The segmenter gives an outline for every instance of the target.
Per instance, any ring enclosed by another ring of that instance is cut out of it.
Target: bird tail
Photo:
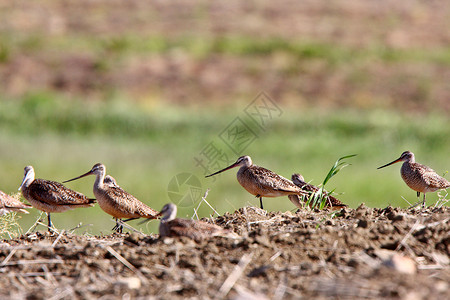
[[[63,204],[65,205],[79,207],[90,207],[95,206],[93,205],[97,202],[96,199],[93,199],[89,198],[87,203],[75,203]]]
[[[301,196],[309,196],[310,194],[310,192],[309,191],[301,190],[297,192],[296,195]]]
[[[145,214],[144,218],[151,219],[157,219],[162,215],[161,212],[155,210],[149,207],[144,207],[143,213]]]
[[[88,203],[83,205],[86,206],[86,205],[90,207],[93,207],[96,202],[97,204],[97,200],[93,198],[89,198],[88,201]]]
[[[327,191],[324,191],[324,197],[326,196],[326,198],[326,205],[324,206],[334,209],[340,209],[348,206],[338,199],[331,195],[327,196],[326,195]],[[306,203],[311,195],[311,191],[304,191],[304,194],[300,194],[299,196],[303,196],[301,198],[296,195],[290,195],[289,198],[292,203],[299,208],[303,208],[303,204],[300,200],[302,199],[304,203]],[[312,202],[308,203],[311,207],[312,203]]]
[[[333,209],[340,209],[346,207],[348,207],[349,206],[345,204],[336,198],[330,195],[327,198],[327,206],[332,208]]]
[[[156,215],[150,215],[150,214],[146,216],[142,216],[142,218],[146,218],[144,220],[138,223],[140,225],[151,221],[155,219],[159,219],[159,218],[161,215],[161,213],[157,213]]]

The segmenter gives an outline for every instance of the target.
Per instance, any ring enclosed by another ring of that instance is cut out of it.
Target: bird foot
[[[119,224],[121,223],[116,223],[116,225],[111,229],[114,231],[121,234],[122,232],[123,234],[123,225]]]

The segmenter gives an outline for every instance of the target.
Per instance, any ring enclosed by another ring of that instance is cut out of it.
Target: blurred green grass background
[[[243,118],[259,135],[241,154],[250,155],[255,163],[289,178],[293,172],[299,172],[314,184],[319,185],[336,159],[351,154],[359,155],[347,161],[352,164],[334,177],[326,188],[340,193],[337,197],[354,208],[363,202],[372,207],[398,206],[406,207],[418,199],[401,179],[398,164],[380,171],[376,168],[399,157],[405,149],[414,152],[418,162],[428,165],[441,174],[450,169],[450,91],[448,81],[450,74],[450,49],[448,41],[450,6],[441,3],[401,2],[386,0],[375,3],[346,1],[322,2],[257,1],[197,2],[181,0],[175,3],[88,1],[83,0],[61,4],[55,1],[3,3],[0,12],[0,120],[0,190],[16,194],[26,165],[33,165],[38,178],[63,181],[87,172],[95,163],[102,162],[123,188],[153,208],[159,209],[169,201],[168,184],[179,173],[193,173],[200,181],[203,193],[210,188],[207,200],[220,214],[248,205],[259,206],[259,201],[243,189],[236,180],[236,168],[213,178],[204,179],[204,171],[195,160],[203,149],[212,142],[223,147],[232,162],[238,157],[222,143],[219,136],[236,117]],[[109,233],[115,223],[96,206],[52,215],[52,219],[58,228],[71,229],[80,222],[91,225],[76,232]],[[282,110],[281,116],[273,117],[262,130],[243,112],[260,92],[265,92]],[[286,197],[264,199],[266,210],[295,210]],[[94,178],[88,177],[66,185],[91,197]],[[40,213],[31,208],[31,215],[21,215],[19,222],[26,231]],[[157,232],[158,221],[139,226],[137,220],[129,224],[148,232]],[[192,217],[196,204],[179,208],[179,217]],[[204,218],[214,212],[203,203],[197,215]],[[427,196],[429,206],[439,198],[434,193]]]
[[[115,177],[119,185],[155,209],[159,209],[170,200],[168,196],[168,184],[173,177],[182,172],[192,173],[201,180],[202,193],[210,187],[207,200],[220,214],[237,209],[245,205],[258,205],[258,200],[244,190],[236,180],[236,169],[224,173],[216,179],[205,179],[203,168],[196,166],[195,158],[211,141],[219,144],[218,135],[237,117],[242,117],[246,103],[242,103],[235,108],[219,109],[186,108],[164,105],[150,108],[124,101],[99,102],[63,101],[52,94],[36,94],[20,100],[0,102],[0,122],[2,146],[0,150],[2,170],[1,177],[2,189],[9,193],[15,192],[20,184],[24,166],[33,164],[38,178],[63,181],[87,172],[98,161],[107,166],[107,173]],[[281,105],[282,115],[271,120],[267,126],[243,153],[251,156],[255,164],[261,165],[289,178],[292,173],[299,172],[314,184],[320,184],[334,161],[343,155],[359,154],[347,161],[352,164],[334,177],[327,188],[336,190],[341,200],[354,208],[363,202],[372,207],[384,207],[388,205],[407,207],[408,203],[403,198],[412,203],[416,201],[415,193],[404,184],[399,173],[400,164],[379,171],[375,168],[395,159],[405,150],[414,151],[418,161],[429,165],[442,174],[449,167],[450,128],[447,116],[438,113],[422,116],[375,110],[316,111]],[[88,231],[108,233],[113,224],[108,216],[98,206],[51,215],[57,227],[72,228],[80,222],[95,225]],[[264,199],[266,210],[294,210],[287,197]],[[92,197],[93,176],[66,185]],[[32,225],[38,212],[33,209],[31,215],[23,216],[20,222],[25,229]],[[180,208],[179,217],[192,217],[195,205]],[[205,217],[214,212],[204,203],[198,214]],[[428,204],[433,204],[437,199],[436,193],[428,195]],[[156,231],[157,221],[152,221],[145,230]],[[230,155],[233,161],[237,158]]]

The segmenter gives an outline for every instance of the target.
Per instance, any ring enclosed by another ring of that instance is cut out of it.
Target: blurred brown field
[[[383,0],[377,1],[169,1],[1,1],[0,8],[0,92],[3,98],[15,98],[32,91],[50,91],[88,100],[106,100],[118,95],[132,101],[186,104],[228,103],[252,98],[262,90],[281,102],[292,102],[301,106],[373,108],[396,109],[410,111],[450,111],[450,48],[450,6],[444,1],[423,2]]]

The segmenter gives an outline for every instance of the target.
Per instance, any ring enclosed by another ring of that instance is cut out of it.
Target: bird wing
[[[40,179],[37,179],[32,182],[28,188],[28,194],[34,199],[41,202],[51,205],[85,205],[90,204],[95,202],[95,199],[89,199],[84,195],[78,192],[72,190],[59,183],[58,182]]]
[[[257,182],[262,188],[266,189],[270,189],[278,191],[291,192],[296,193],[302,190],[294,184],[289,180],[269,170],[262,167],[257,167],[255,168],[249,168],[245,171],[249,172],[248,175],[254,179],[254,182]]]
[[[327,195],[327,200],[326,205],[338,208],[344,207],[348,206],[333,196],[328,191],[324,190],[323,189],[323,193]],[[304,183],[303,181],[301,182],[302,186],[300,186],[295,182],[293,182],[303,190],[311,194],[312,193],[319,191],[319,187],[313,185],[308,183]],[[297,207],[296,201],[299,201],[295,197],[290,195],[289,198]]]
[[[433,169],[425,165],[417,163],[415,163],[414,162],[413,167],[417,167],[415,168],[422,170],[424,172],[428,172],[426,173],[431,172],[436,173]]]
[[[115,186],[109,186],[106,190],[108,196],[116,202],[120,199],[120,203],[118,203],[118,207],[127,212],[131,214],[137,214],[143,216],[154,216],[156,219],[156,216],[159,212],[151,208],[142,202],[132,195],[121,188],[121,187],[117,185]]]
[[[175,218],[177,219],[169,221],[170,235],[175,236],[185,236],[193,239],[198,241],[206,237],[210,236],[214,236],[221,232],[225,232],[225,230],[219,226],[201,221]]]
[[[416,173],[423,178],[424,182],[431,188],[439,189],[443,188],[448,187],[450,183],[444,178],[439,175],[431,168],[425,165],[420,164],[415,162],[412,166],[412,170]]]
[[[436,172],[432,171],[433,172],[428,171],[426,172],[424,172],[423,176],[424,180],[431,188],[440,189],[448,188],[450,186],[450,182],[449,182],[444,178],[438,175]]]
[[[315,192],[319,190],[319,187],[315,186],[311,184],[306,183],[305,185],[301,187],[304,190],[310,192]],[[325,190],[324,192],[326,192]]]

